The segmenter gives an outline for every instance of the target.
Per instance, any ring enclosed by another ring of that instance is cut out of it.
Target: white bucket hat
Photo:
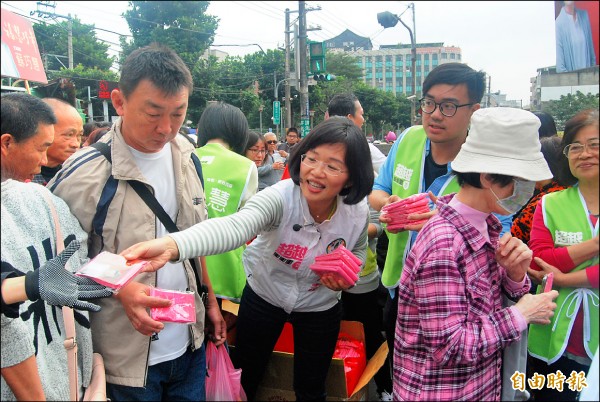
[[[479,109],[472,114],[469,133],[457,156],[451,164],[452,169],[457,172],[467,172],[499,174],[516,177],[531,181],[538,181],[553,178],[552,174],[541,151],[538,130],[541,124],[539,119],[533,114],[524,110],[512,108],[498,107],[494,108]]]

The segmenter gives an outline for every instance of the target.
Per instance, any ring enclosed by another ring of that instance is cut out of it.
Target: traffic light
[[[321,73],[319,74],[315,74],[313,75],[313,79],[318,82],[323,81],[334,81],[336,78],[336,76],[332,74],[325,74]]]
[[[310,67],[310,71],[316,74],[322,72],[326,71],[325,50],[325,42],[309,42],[309,51]]]

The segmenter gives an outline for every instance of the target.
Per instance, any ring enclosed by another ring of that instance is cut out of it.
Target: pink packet
[[[105,251],[100,253],[77,271],[76,275],[90,278],[100,284],[113,289],[118,290],[130,282],[148,262],[146,261],[128,261],[122,256]]]
[[[314,264],[310,267],[317,275],[322,276],[326,274],[333,274],[339,276],[345,282],[350,285],[354,285],[358,279],[358,277],[355,273],[353,277],[347,272],[346,272],[338,266]]]
[[[178,291],[161,289],[152,287],[150,291],[150,296],[171,300],[173,305],[164,308],[154,307],[150,308],[150,315],[153,320],[164,322],[187,323],[196,323],[196,317],[194,292],[190,291]]]
[[[427,199],[422,199],[414,202],[408,203],[403,202],[403,200],[398,201],[390,204],[385,205],[381,210],[389,213],[390,212],[394,212],[400,210],[406,210],[419,208],[426,207],[428,208],[429,202]]]

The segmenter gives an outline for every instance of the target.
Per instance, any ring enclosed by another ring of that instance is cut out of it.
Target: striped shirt
[[[505,270],[495,261],[495,251],[502,226],[496,217],[489,215],[486,219],[489,241],[471,224],[448,203],[455,195],[439,198],[437,205],[439,212],[421,230],[404,266],[399,287],[399,299],[393,362],[394,400],[500,400],[501,384],[502,349],[521,337],[520,314],[514,308],[502,308],[502,289],[512,298],[520,297],[529,290],[529,281],[525,281],[517,291],[513,291]]]
[[[240,246],[253,237],[259,235],[244,251],[243,262],[248,285],[263,299],[287,312],[323,311],[338,303],[342,292],[331,290],[320,283],[319,276],[310,269],[315,257],[332,251],[342,243],[364,263],[367,245],[368,209],[366,199],[354,205],[344,204],[342,196],[338,197],[336,211],[331,218],[319,223],[312,221],[306,200],[302,195],[300,188],[289,179],[277,183],[257,193],[236,213],[228,216],[206,220],[182,232],[169,234],[177,243],[181,259],[222,253]],[[299,230],[292,227],[300,226]]]

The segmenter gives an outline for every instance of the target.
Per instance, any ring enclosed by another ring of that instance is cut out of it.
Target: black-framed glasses
[[[432,114],[439,106],[441,114],[447,117],[452,117],[457,113],[458,108],[467,106],[471,106],[476,103],[471,103],[463,104],[459,105],[449,101],[446,101],[438,103],[431,99],[427,98],[423,98],[419,100],[422,112],[428,114]]]
[[[301,157],[301,162],[307,166],[312,168],[316,168],[320,165],[323,165],[325,173],[331,176],[338,176],[343,173],[347,172],[347,170],[344,170],[340,167],[324,162],[320,161],[317,159],[306,154],[302,154]]]
[[[275,140],[269,140],[267,141],[266,142],[266,143],[272,145],[272,144],[276,144],[279,142]]]
[[[583,153],[584,149],[587,149],[588,152],[598,154],[599,152],[600,142],[597,140],[591,141],[583,144],[577,143],[572,143],[568,145],[563,149],[563,153],[567,158],[574,157],[578,156]]]
[[[264,149],[249,148],[248,151],[249,151],[256,154],[266,153],[266,150]]]

